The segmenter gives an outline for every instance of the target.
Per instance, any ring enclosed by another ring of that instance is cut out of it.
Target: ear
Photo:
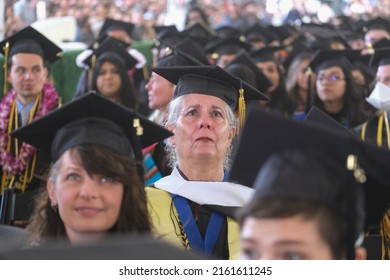
[[[234,137],[235,137],[237,129],[236,127],[232,127],[229,133],[229,138],[228,138],[231,142]]]
[[[355,249],[355,259],[358,260],[366,260],[367,258],[367,252],[365,248],[363,247],[359,247]]]
[[[55,185],[49,180],[47,183],[47,189],[49,196],[50,199],[52,203],[53,204],[57,205],[58,203],[55,189]]]
[[[174,133],[174,128],[172,124],[168,122],[165,124],[165,128],[169,131],[173,133]],[[174,135],[170,137],[169,140],[172,145],[175,145],[175,137]]]

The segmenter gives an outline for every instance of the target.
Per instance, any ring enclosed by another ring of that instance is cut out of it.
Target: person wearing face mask
[[[389,124],[390,112],[390,53],[389,55],[390,48],[383,48],[375,52],[370,62],[370,66],[377,69],[376,72],[376,85],[370,95],[366,100],[378,110],[375,116],[354,129],[354,130],[363,141],[369,142],[385,149],[390,149],[390,128]],[[388,208],[380,224],[380,234],[382,235],[384,243],[382,247],[382,259],[390,259],[390,208]]]

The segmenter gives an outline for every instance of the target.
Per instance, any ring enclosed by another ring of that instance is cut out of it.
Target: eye
[[[36,74],[41,72],[41,68],[39,67],[35,68],[33,68],[32,72]]]
[[[113,183],[117,181],[113,178],[108,176],[107,176],[102,175],[100,178],[100,182],[105,183]]]
[[[256,250],[255,250],[251,248],[243,248],[241,253],[243,257],[244,258],[250,260],[254,260],[259,259],[258,251],[257,253]]]
[[[219,111],[213,111],[212,114],[213,117],[223,117],[222,113]]]
[[[70,173],[66,175],[65,179],[71,181],[75,181],[80,179],[80,175],[76,173]]]
[[[285,255],[284,259],[287,260],[303,260],[304,258],[303,254],[296,252],[286,252]]]
[[[197,110],[195,109],[193,109],[189,111],[186,113],[186,116],[195,116],[197,114]]]
[[[333,81],[337,81],[341,79],[341,77],[337,75],[332,75],[331,77],[330,75],[330,80]]]

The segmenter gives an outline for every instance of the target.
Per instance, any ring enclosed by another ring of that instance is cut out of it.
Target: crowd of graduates
[[[61,57],[61,49],[30,25],[3,40],[0,44],[6,63],[4,93],[0,106],[1,223],[6,229],[18,227],[28,236],[22,250],[43,250],[55,241],[66,240],[73,245],[89,243],[95,246],[112,235],[146,236],[163,240],[187,252],[222,259],[364,259],[369,248],[369,257],[390,258],[390,213],[387,209],[390,201],[389,168],[390,128],[389,123],[390,95],[390,21],[380,16],[367,20],[340,17],[337,25],[314,23],[287,24],[280,26],[266,25],[259,21],[240,29],[228,22],[213,29],[209,24],[201,6],[191,6],[185,28],[182,32],[173,25],[153,25],[154,43],[150,50],[153,58],[151,64],[131,45],[140,30],[131,22],[106,17],[90,45],[78,55],[75,63],[83,69],[73,99],[64,104],[51,81],[48,65]],[[381,241],[377,247],[364,248],[363,238],[378,237]],[[10,246],[7,253],[21,248],[20,244]]]

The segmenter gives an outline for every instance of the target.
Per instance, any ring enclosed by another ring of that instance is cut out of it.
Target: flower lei
[[[14,157],[7,149],[7,145],[10,138],[8,134],[8,126],[12,105],[16,97],[16,92],[13,88],[7,95],[6,94],[0,104],[0,165],[5,172],[13,175],[17,175],[24,171],[28,162],[32,156],[34,156],[36,152],[36,148],[24,142],[19,150],[18,156]],[[33,120],[40,118],[57,106],[59,95],[53,86],[47,83],[45,83],[42,90],[42,96],[41,103],[36,114],[33,118]]]

